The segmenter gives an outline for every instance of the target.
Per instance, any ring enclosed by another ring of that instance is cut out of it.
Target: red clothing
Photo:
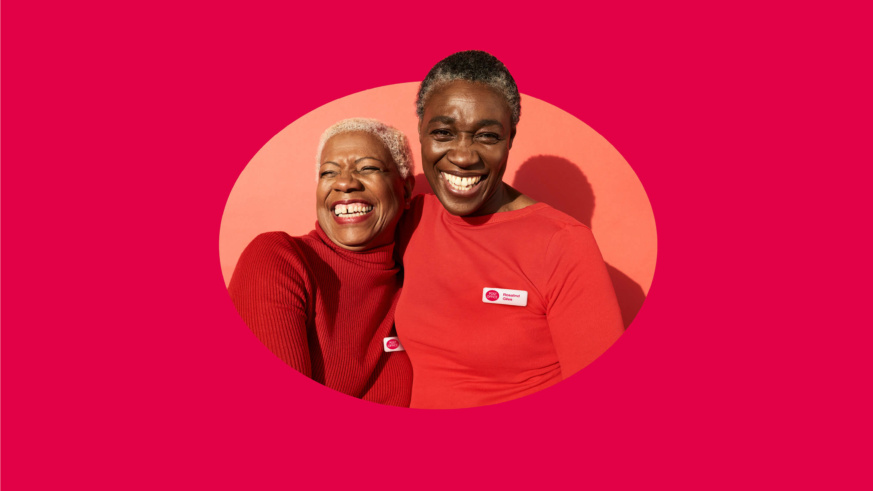
[[[411,407],[430,408],[459,408],[499,403],[539,391],[575,373],[599,356],[624,332],[621,315],[607,271],[590,229],[570,217],[541,202],[519,210],[478,217],[459,217],[448,214],[434,195],[418,196],[403,221],[401,234],[405,237],[414,230],[402,255],[405,275],[403,293],[396,312],[397,333],[410,358],[414,373]],[[529,295],[526,307],[490,303],[483,299],[483,289],[525,290]]]
[[[362,252],[352,252],[335,245],[316,223],[316,229],[303,237],[291,237],[282,232],[265,233],[257,236],[241,255],[229,286],[230,297],[246,324],[267,347],[289,365],[316,381],[343,393],[379,403],[406,407],[409,403],[412,375],[408,357],[404,352],[383,352],[383,337],[392,336],[394,313],[400,290],[398,271],[393,258],[393,244]]]

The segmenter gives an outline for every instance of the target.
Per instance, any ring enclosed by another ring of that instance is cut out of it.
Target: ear
[[[408,206],[411,199],[415,183],[415,177],[410,173],[404,181],[403,185],[404,189],[404,198],[405,202]]]
[[[511,149],[513,144],[514,138],[516,134],[516,129],[514,126],[511,131],[507,149]]]

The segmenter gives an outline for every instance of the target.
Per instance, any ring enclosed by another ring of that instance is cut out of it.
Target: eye
[[[438,141],[446,141],[451,140],[453,136],[451,132],[445,129],[436,129],[431,132],[431,136]]]
[[[328,177],[332,177],[336,175],[336,171],[331,170],[327,170],[320,173],[320,177],[324,178]]]
[[[361,168],[357,171],[360,173],[368,174],[369,173],[381,172],[382,170],[381,168],[376,166],[369,165]]]
[[[481,133],[476,135],[476,139],[481,142],[487,144],[494,144],[498,143],[501,139],[499,135],[494,133]]]

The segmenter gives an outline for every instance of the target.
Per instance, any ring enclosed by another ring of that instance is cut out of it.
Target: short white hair
[[[378,137],[390,153],[401,176],[405,179],[414,173],[414,163],[409,142],[404,133],[395,128],[375,119],[363,118],[351,118],[337,122],[326,130],[321,136],[316,157],[316,176],[320,168],[323,149],[327,141],[332,137],[340,134],[352,132],[364,132]]]

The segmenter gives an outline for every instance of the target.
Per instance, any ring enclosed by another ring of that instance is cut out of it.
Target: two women
[[[281,233],[261,236],[243,253],[229,289],[248,326],[275,352],[295,368],[330,387],[366,399],[403,405],[403,396],[387,397],[385,387],[408,389],[409,360],[413,370],[411,407],[446,408],[478,406],[511,400],[551,386],[594,360],[622,334],[623,326],[611,282],[590,230],[570,217],[513,189],[502,180],[520,116],[520,97],[514,81],[504,65],[488,53],[471,51],[454,54],[436,65],[421,84],[417,104],[423,171],[435,195],[416,196],[398,231],[405,281],[396,314],[397,333],[409,355],[382,352],[381,340],[390,333],[398,287],[391,255],[394,229],[411,192],[411,172],[405,169],[410,159],[385,139],[357,129],[328,130],[321,141],[317,231],[297,240]]]

